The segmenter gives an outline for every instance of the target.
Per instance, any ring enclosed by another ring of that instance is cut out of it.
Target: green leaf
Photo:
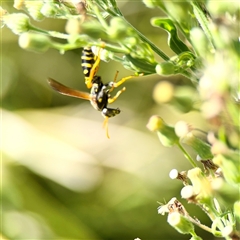
[[[179,54],[183,52],[190,51],[188,47],[182,42],[178,36],[177,31],[177,29],[171,19],[163,18],[152,18],[151,20],[151,24],[156,27],[159,27],[167,31],[169,36],[168,39],[168,44],[173,51],[177,54]]]
[[[156,73],[155,68],[157,64],[155,63],[151,63],[144,61],[142,61],[144,60],[139,58],[133,57],[129,54],[126,54],[124,60],[128,62],[130,62],[138,69],[139,69],[138,73],[144,73],[144,75]]]

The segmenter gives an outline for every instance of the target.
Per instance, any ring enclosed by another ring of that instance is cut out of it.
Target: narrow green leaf
[[[144,59],[135,58],[130,55],[131,54],[126,54],[128,55],[125,55],[125,59],[128,61],[129,61],[137,68],[138,68],[140,73],[144,73],[144,75],[156,73],[155,69],[156,65],[156,64],[151,63],[144,61],[142,60]]]
[[[177,54],[179,54],[183,52],[190,51],[188,47],[182,42],[178,36],[177,32],[177,28],[175,26],[172,20],[167,18],[152,18],[151,20],[151,24],[156,27],[159,27],[167,31],[169,36],[168,39],[168,44],[173,51]]]

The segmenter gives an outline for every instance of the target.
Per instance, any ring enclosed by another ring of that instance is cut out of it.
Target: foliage
[[[62,52],[87,46],[105,47],[100,56],[105,61],[113,60],[120,63],[126,68],[134,72],[136,76],[158,74],[165,77],[177,74],[185,76],[190,82],[185,86],[175,86],[169,81],[161,81],[154,90],[154,100],[160,104],[171,104],[181,112],[200,111],[211,127],[207,133],[194,127],[194,123],[178,122],[174,127],[169,125],[160,117],[155,115],[151,117],[147,126],[151,131],[156,132],[162,145],[169,147],[178,146],[193,168],[183,172],[179,172],[174,168],[170,173],[170,178],[182,180],[184,186],[181,191],[182,198],[202,209],[212,221],[211,228],[205,225],[192,214],[187,212],[182,204],[174,197],[165,205],[161,205],[157,211],[161,214],[168,213],[168,223],[182,234],[190,234],[192,239],[202,239],[195,233],[194,224],[217,237],[223,237],[227,239],[240,239],[237,230],[237,222],[240,218],[238,192],[240,180],[239,163],[239,144],[240,140],[239,119],[240,90],[239,81],[239,38],[238,34],[239,18],[238,12],[240,7],[236,0],[230,6],[223,2],[206,1],[202,2],[188,0],[181,2],[142,0],[150,12],[154,7],[164,12],[167,17],[152,17],[151,22],[152,26],[164,30],[168,33],[168,46],[175,54],[171,58],[127,21],[119,9],[116,1],[112,0],[81,1],[73,3],[66,1],[27,1],[15,0],[14,7],[19,10],[25,10],[34,20],[38,21],[44,18],[58,18],[67,20],[66,33],[41,29],[32,24],[28,15],[24,13],[8,13],[2,9],[1,17],[4,24],[19,36],[19,44],[21,48],[38,52],[46,52],[50,47]],[[185,144],[196,153],[198,163],[193,159],[185,148]],[[234,196],[230,204],[225,202],[226,189]],[[206,139],[200,138],[199,133],[204,133]],[[57,39],[66,41],[60,43]],[[162,63],[158,58],[162,58]]]

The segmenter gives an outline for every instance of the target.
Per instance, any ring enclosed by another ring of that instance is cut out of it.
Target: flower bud
[[[51,40],[46,36],[41,34],[29,33],[24,33],[20,35],[19,40],[19,45],[24,49],[31,50],[29,51],[43,52],[47,51],[52,45]]]
[[[94,39],[108,39],[109,37],[106,32],[102,25],[97,21],[96,20],[92,20],[90,21],[86,21],[81,25],[82,29],[81,29],[83,34],[85,34],[93,38]]]
[[[169,76],[175,74],[176,72],[176,66],[171,62],[163,62],[159,64],[157,64],[155,69],[157,74],[165,76]]]
[[[113,17],[110,22],[110,26],[107,32],[111,39],[113,39],[118,40],[118,41],[134,35],[134,33],[132,29],[126,22],[126,21],[119,17]]]
[[[155,115],[150,118],[148,124],[147,123],[147,128],[151,131],[157,131],[158,136],[161,143],[166,147],[170,147],[177,143],[178,143],[179,139],[176,135],[173,127],[170,126],[166,124],[163,120],[163,119],[158,116]]]
[[[129,48],[131,48],[137,45],[138,43],[139,45],[138,39],[136,37],[132,36],[129,36],[125,38],[124,41],[124,45],[125,45]]]
[[[43,1],[39,0],[26,0],[24,3],[26,8],[30,15],[34,20],[39,21],[43,20],[44,16],[43,15],[40,11],[43,5]]]
[[[193,186],[194,186],[194,190],[195,194],[199,194],[202,188],[202,183],[201,179],[203,178],[203,174],[200,168],[196,167],[198,168],[194,168],[190,170],[189,170],[187,175],[188,177],[191,181]]]
[[[12,6],[18,10],[21,10],[23,8],[24,4],[24,0],[14,0],[14,5]]]
[[[23,33],[29,31],[30,29],[29,17],[25,14],[21,13],[16,13],[12,14],[9,14],[5,15],[2,17],[3,21],[7,26],[9,28],[13,31],[12,32],[18,35]]]
[[[153,95],[154,100],[158,103],[160,104],[170,102],[171,98],[172,99],[174,92],[174,85],[167,81],[162,81],[158,83],[157,84],[154,88]]]
[[[225,143],[222,142],[218,140],[217,140],[212,144],[211,151],[213,155],[214,153],[214,155],[227,153],[229,150]]]
[[[181,196],[182,198],[190,200],[190,199],[192,200],[194,199],[196,194],[194,190],[194,187],[190,185],[183,187],[181,191]]]
[[[163,128],[163,121],[159,116],[155,115],[153,116],[149,119],[148,125],[147,123],[147,128],[151,131],[156,131],[162,128]]]
[[[76,39],[78,37],[79,39],[79,35],[81,32],[81,21],[79,17],[79,19],[73,18],[69,18],[67,22],[65,28],[66,32],[71,36],[69,37],[70,39],[73,35]],[[43,14],[45,15],[44,12]]]
[[[187,122],[183,121],[178,121],[175,125],[175,132],[178,137],[180,137],[180,138],[185,136],[186,135],[192,130],[190,125]]]
[[[54,17],[52,18],[56,17],[57,12],[57,8],[56,7],[53,3],[49,2],[45,2],[40,11],[44,16],[49,17]]]
[[[87,35],[69,35],[68,39],[67,39],[70,44],[75,44],[79,46],[77,47],[84,47],[88,45],[89,43],[89,39]]]
[[[153,97],[156,102],[160,104],[167,103],[169,103],[182,112],[188,112],[193,109],[194,109],[194,103],[196,100],[196,93],[194,89],[193,91],[193,88],[185,86],[183,87],[174,87],[174,85],[166,81],[160,81],[155,87],[153,93]]]
[[[194,233],[194,227],[193,225],[188,218],[184,217],[184,216],[177,212],[173,212],[168,215],[168,219],[167,220],[169,224],[173,227],[179,232],[183,234],[190,234]]]

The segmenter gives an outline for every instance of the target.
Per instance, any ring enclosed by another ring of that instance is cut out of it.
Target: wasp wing
[[[48,78],[47,80],[50,86],[56,91],[64,95],[65,95],[78,98],[87,100],[91,100],[91,96],[90,94],[86,92],[82,92],[68,87],[58,82],[51,78]]]

